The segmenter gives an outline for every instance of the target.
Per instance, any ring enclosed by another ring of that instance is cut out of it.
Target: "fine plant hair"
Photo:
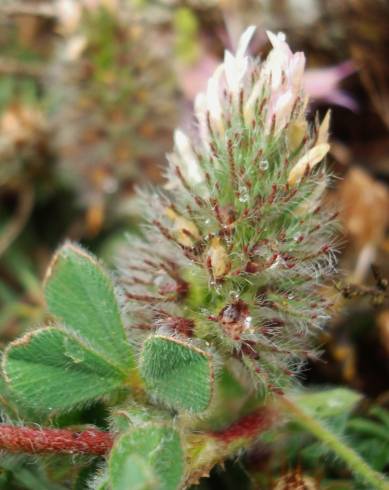
[[[200,140],[194,143],[180,129],[175,132],[175,151],[170,155],[165,187],[162,191],[142,195],[148,224],[144,232],[145,239],[136,245],[132,242],[123,253],[119,268],[127,300],[126,308],[131,336],[136,330],[142,340],[152,333],[172,336],[216,352],[222,363],[228,360],[231,369],[239,371],[239,378],[254,390],[282,389],[300,370],[305,360],[315,355],[312,340],[328,316],[329,303],[323,296],[321,288],[334,271],[335,257],[334,239],[336,223],[334,212],[321,206],[320,199],[329,179],[326,168],[317,165],[329,148],[327,142],[329,115],[318,125],[308,126],[305,115],[307,100],[300,85],[305,61],[302,52],[292,55],[282,36],[269,34],[275,48],[263,64],[244,53],[254,29],[248,29],[242,38],[235,58],[227,52],[225,61],[208,83],[207,91],[196,98],[196,116]],[[283,53],[285,66],[271,67],[278,50]]]
[[[273,48],[263,62],[246,54],[255,28],[250,26],[242,35],[235,55],[226,50],[225,58],[195,102],[197,133],[190,137],[177,129],[163,189],[142,192],[139,198],[146,218],[142,238],[130,240],[120,257],[115,281],[96,258],[75,243],[67,242],[56,252],[45,278],[44,294],[52,322],[10,343],[3,356],[4,398],[28,414],[27,420],[35,420],[28,410],[51,422],[57,414],[70,414],[99,402],[108,410],[108,431],[88,426],[83,430],[60,427],[20,427],[10,424],[0,424],[0,446],[10,452],[84,454],[104,458],[88,485],[95,490],[157,489],[168,490],[187,488],[208,476],[213,467],[251,447],[265,431],[278,429],[291,418],[344,461],[350,470],[371,488],[388,489],[387,482],[320,419],[351,410],[360,398],[347,389],[296,395],[296,379],[307,359],[316,355],[315,338],[329,314],[330,305],[322,291],[335,270],[336,213],[324,206],[322,196],[330,177],[322,161],[328,152],[329,113],[321,123],[308,124],[306,113],[308,101],[301,86],[305,62],[303,53],[292,53],[283,34],[267,33]],[[309,480],[296,473],[292,478],[304,483]]]

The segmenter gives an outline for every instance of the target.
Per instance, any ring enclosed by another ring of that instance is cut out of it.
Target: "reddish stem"
[[[36,428],[0,424],[0,449],[6,450],[13,453],[27,453],[32,454],[43,453],[104,455],[113,447],[113,435],[109,432],[93,429],[77,432],[66,429]],[[224,430],[208,433],[213,437],[227,444],[240,439],[251,439],[269,428],[275,422],[275,412],[266,408],[261,408],[250,414],[243,417]]]
[[[13,425],[0,424],[0,449],[4,449],[10,452],[35,454],[36,453],[58,453],[73,454],[77,453],[82,454],[103,455],[111,449],[113,443],[113,439],[110,433],[94,429],[77,432],[65,429],[44,429],[27,427],[11,426]]]
[[[250,439],[258,435],[268,429],[275,423],[276,413],[268,408],[263,407],[263,408],[258,409],[254,412],[243,417],[225,429],[221,431],[210,433],[213,437],[227,444],[235,440],[242,439]]]

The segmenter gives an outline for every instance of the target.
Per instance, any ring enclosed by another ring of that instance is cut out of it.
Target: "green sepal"
[[[134,367],[135,363],[132,350],[127,340],[118,304],[111,279],[107,273],[94,257],[75,244],[67,242],[55,255],[49,268],[45,282],[45,295],[49,311],[64,324],[66,329],[83,338],[93,350],[100,353],[114,365],[123,370],[128,370]]]
[[[105,471],[104,473],[99,475],[92,480],[89,485],[88,488],[95,490],[111,490],[111,488],[109,484],[109,478],[107,472]],[[85,488],[85,484],[82,488],[84,490]]]
[[[65,410],[76,406],[80,406],[104,396],[119,388],[125,381],[125,374],[119,370],[79,338],[66,331],[56,327],[48,327],[31,332],[10,344],[4,355],[3,362],[3,368],[7,382],[18,397],[30,407],[39,408],[43,410]]]
[[[141,363],[141,373],[150,394],[169,407],[178,410],[183,410],[195,413],[205,411],[210,404],[213,391],[214,371],[210,354],[198,348],[176,339],[162,336],[152,336],[146,340],[143,347]]]
[[[108,464],[109,481],[111,490],[173,490],[179,488],[182,482],[184,473],[184,458],[180,438],[176,430],[168,426],[151,424],[126,433],[118,438],[111,452]]]

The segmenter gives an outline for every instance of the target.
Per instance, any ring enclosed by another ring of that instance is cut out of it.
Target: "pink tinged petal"
[[[283,128],[286,124],[290,117],[292,109],[296,99],[296,97],[291,90],[284,93],[277,99],[274,107],[274,111],[272,116],[274,115],[276,119],[276,125],[275,129],[277,131]]]
[[[298,52],[293,55],[288,68],[287,73],[288,78],[294,89],[300,91],[302,87],[304,71],[305,67],[305,58],[304,53]]]
[[[300,158],[296,164],[291,170],[289,174],[288,181],[289,185],[294,185],[298,183],[301,179],[306,171],[308,166],[310,170],[316,165],[323,159],[330,149],[330,145],[326,143],[317,145],[312,148],[301,158]]]
[[[282,81],[282,72],[286,73],[290,62],[293,55],[289,47],[285,41],[285,34],[281,33],[275,34],[269,31],[266,31],[273,48],[268,55],[265,66],[265,73],[269,76],[271,76],[273,90],[277,90],[280,86]]]

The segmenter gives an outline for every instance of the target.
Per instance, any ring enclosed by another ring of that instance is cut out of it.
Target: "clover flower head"
[[[165,189],[149,200],[149,225],[144,242],[124,255],[121,266],[130,314],[130,328],[137,330],[140,336],[153,335],[161,329],[217,353],[222,363],[254,386],[281,387],[297,372],[306,358],[312,356],[311,339],[326,319],[329,305],[321,294],[324,281],[333,273],[335,260],[335,214],[323,208],[321,201],[329,176],[320,163],[328,152],[329,113],[321,124],[309,125],[305,113],[308,101],[302,85],[305,62],[304,53],[293,53],[286,42],[284,34],[267,33],[273,49],[262,63],[248,54],[248,47],[256,29],[252,25],[242,34],[236,53],[225,52],[224,62],[217,67],[204,92],[198,95],[195,102],[195,112],[198,125],[198,138],[191,139],[180,130],[175,131],[175,148],[169,159]]]

